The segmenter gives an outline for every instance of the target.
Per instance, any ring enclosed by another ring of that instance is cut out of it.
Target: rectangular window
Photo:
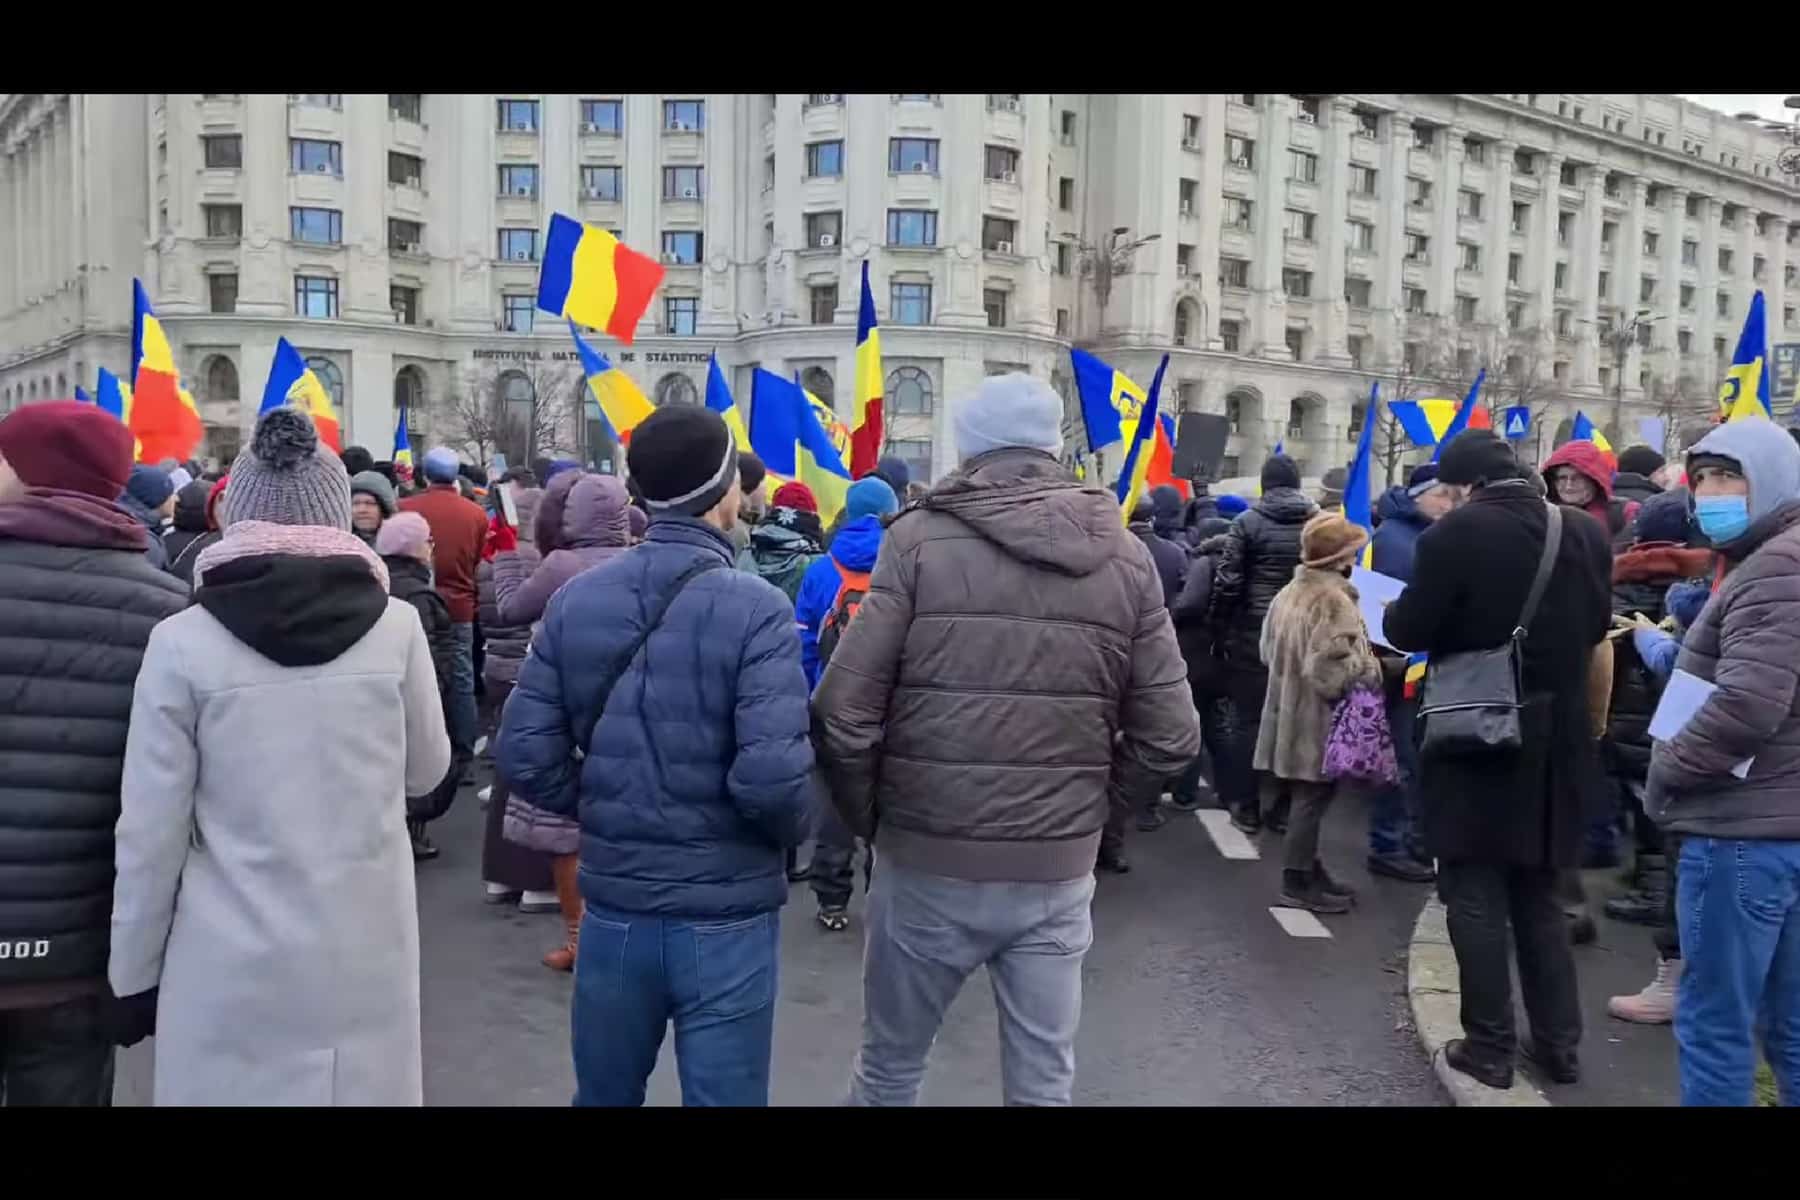
[[[584,198],[595,201],[616,202],[622,200],[622,168],[615,165],[586,165],[581,168],[581,185]]]
[[[1476,220],[1481,219],[1483,197],[1481,192],[1466,189],[1461,189],[1458,194],[1458,217]]]
[[[1516,201],[1512,205],[1512,212],[1510,228],[1511,233],[1523,235],[1527,232],[1530,213],[1530,204]]]
[[[1061,211],[1072,211],[1074,200],[1074,179],[1062,176],[1058,181],[1058,206]]]
[[[331,277],[295,275],[295,311],[298,316],[313,319],[336,319],[338,315],[338,279]]]
[[[917,138],[891,138],[889,142],[889,169],[891,173],[937,173],[939,157],[939,139]]]
[[[1574,164],[1564,163],[1560,170],[1560,185],[1566,187],[1576,187],[1579,182],[1579,174],[1578,169]]]
[[[1310,242],[1314,240],[1315,214],[1295,209],[1285,209],[1284,214],[1284,236],[1288,239],[1306,242]]]
[[[1017,245],[1016,222],[1010,219],[992,216],[984,216],[982,222],[982,245],[984,250],[1006,253],[1014,253]]]
[[[242,165],[241,149],[242,143],[241,134],[209,135],[202,137],[204,166],[210,169],[240,169]]]
[[[1321,114],[1321,107],[1319,99],[1315,96],[1295,95],[1297,119],[1309,124],[1317,124]]]
[[[1728,274],[1732,272],[1734,263],[1734,255],[1732,250],[1728,248],[1720,248],[1718,252],[1718,266],[1721,273]]]
[[[1062,143],[1066,145],[1073,145],[1075,140],[1077,116],[1074,112],[1065,110],[1060,113],[1060,132]]]
[[[1253,201],[1247,199],[1229,195],[1224,197],[1222,227],[1246,231],[1252,230]]]
[[[843,173],[843,150],[844,144],[840,139],[806,144],[806,174],[808,178],[831,177],[840,177]]]
[[[537,249],[538,230],[534,228],[500,228],[497,234],[498,245],[497,256],[500,260],[513,261],[534,261],[538,258]]]
[[[1317,182],[1318,164],[1318,156],[1308,152],[1290,149],[1288,153],[1289,161],[1288,178],[1308,183]]]
[[[1653,330],[1652,325],[1645,321],[1637,326],[1637,340],[1639,347],[1647,349],[1651,345]]]
[[[315,244],[334,245],[341,243],[341,223],[342,215],[339,210],[304,207],[290,207],[290,237],[292,241]]]
[[[290,94],[291,102],[308,106],[342,109],[342,94]]]
[[[998,289],[983,289],[983,303],[988,326],[994,328],[1004,328],[1006,325],[1008,292]]]
[[[986,97],[986,105],[989,111],[1004,111],[1017,112],[1021,111],[1021,102],[1022,94],[1008,94],[988,93]]]
[[[1657,253],[1659,245],[1659,235],[1653,231],[1646,231],[1643,236],[1643,253],[1647,255],[1653,255]]]
[[[661,242],[663,261],[681,265],[696,265],[703,259],[703,236],[700,231],[692,230],[674,231],[663,231]]]
[[[1408,233],[1405,236],[1404,260],[1411,262],[1428,262],[1430,240],[1427,235]]]
[[[509,293],[503,295],[503,314],[502,327],[505,332],[527,333],[532,332],[535,308],[535,296],[531,294],[519,294]]]
[[[536,165],[501,165],[498,169],[498,196],[503,197],[515,197],[528,198],[537,196],[538,186],[538,169]]]
[[[388,164],[388,183],[394,186],[404,186],[416,189],[422,188],[423,159],[413,155],[389,151],[387,158]]]
[[[1411,207],[1421,209],[1427,209],[1431,206],[1432,192],[1432,186],[1431,181],[1409,177],[1407,181],[1407,190],[1408,202]]]
[[[1752,262],[1752,279],[1757,282],[1764,281],[1766,274],[1766,259],[1760,255],[1754,255]]]
[[[1507,319],[1509,328],[1516,331],[1522,329],[1524,325],[1524,305],[1520,302],[1511,302],[1507,308]]]
[[[698,200],[704,197],[704,166],[664,166],[663,171],[663,199],[668,200]]]
[[[1353,131],[1354,135],[1376,140],[1379,134],[1379,114],[1372,111],[1358,109],[1355,113],[1355,127]]]
[[[290,138],[290,170],[297,173],[315,173],[342,176],[341,142],[332,141]]]
[[[668,100],[663,102],[663,127],[665,131],[688,132],[698,132],[704,130],[705,108],[705,100],[694,99],[690,100]]]
[[[888,211],[887,226],[887,244],[894,246],[935,246],[937,242],[937,225],[938,213],[934,210],[892,209]]]
[[[1374,244],[1375,227],[1372,223],[1351,219],[1346,222],[1347,243],[1349,249],[1360,251],[1371,251]]]
[[[422,122],[422,94],[389,94],[390,117],[417,123]]]
[[[1065,308],[1058,308],[1055,313],[1055,336],[1064,337],[1069,336],[1070,318],[1069,310]]]
[[[1610,301],[1610,272],[1603,271],[1598,273],[1597,290],[1597,296],[1602,303]]]
[[[1300,298],[1311,297],[1312,272],[1287,267],[1282,273],[1283,290],[1291,297]]]
[[[1351,194],[1372,197],[1376,195],[1377,173],[1375,168],[1352,164],[1349,168],[1349,189]]]
[[[1361,369],[1364,365],[1366,352],[1367,338],[1361,335],[1349,335],[1346,340],[1347,351],[1353,368]],[[1353,423],[1352,435],[1359,435],[1361,430],[1361,422],[1353,411]]]
[[[1353,307],[1367,308],[1371,305],[1372,285],[1370,280],[1348,276],[1345,281],[1345,302]]]
[[[1304,359],[1304,343],[1305,333],[1303,329],[1297,328],[1290,328],[1285,331],[1284,342],[1296,362]],[[1289,434],[1297,437],[1301,431],[1290,425]]]
[[[1196,247],[1189,243],[1178,243],[1176,264],[1178,276],[1184,277],[1193,273],[1195,261]]]
[[[1507,283],[1512,286],[1519,286],[1521,281],[1523,256],[1517,252],[1508,254]]]
[[[1717,293],[1717,316],[1722,317],[1729,317],[1731,313],[1731,297],[1729,293],[1721,291]]]
[[[1515,152],[1514,169],[1517,174],[1524,176],[1535,176],[1535,155],[1529,151],[1521,150]]]
[[[664,317],[665,333],[674,336],[693,336],[697,333],[698,297],[688,297],[668,296],[664,302]]]
[[[838,290],[835,284],[812,286],[809,290],[809,306],[811,323],[817,325],[828,325],[834,323],[838,299]]]
[[[930,323],[931,314],[932,286],[928,283],[909,283],[895,282],[890,285],[890,321],[897,325],[926,325]]]
[[[1682,311],[1692,311],[1694,307],[1696,289],[1693,285],[1681,284],[1679,291],[1679,306]]]
[[[1239,352],[1240,346],[1240,322],[1233,320],[1221,320],[1219,324],[1220,339],[1222,347],[1225,351],[1233,353]]]
[[[1464,139],[1465,161],[1470,164],[1477,165],[1485,164],[1487,143],[1476,138],[1468,137]]]
[[[207,238],[236,239],[242,236],[242,206],[234,204],[211,204],[203,206]]]
[[[582,132],[588,134],[618,135],[622,133],[623,117],[623,102],[619,99],[583,99],[580,103],[580,116]]]
[[[1681,250],[1681,261],[1684,266],[1697,266],[1699,246],[1698,241],[1683,240]]]
[[[504,132],[536,132],[539,124],[539,102],[534,100],[498,99],[497,104],[497,130]]]
[[[804,214],[804,222],[806,243],[808,247],[830,248],[841,244],[842,232],[842,215],[840,211],[825,211]]]
[[[419,253],[423,239],[423,225],[415,221],[390,218],[388,222],[388,247],[391,252],[408,253]]]
[[[1474,243],[1459,243],[1459,269],[1477,274],[1481,269],[1481,247]]]
[[[214,313],[234,313],[238,295],[238,276],[235,272],[226,274],[213,274],[208,276],[210,311]]]
[[[1566,292],[1567,268],[1568,264],[1564,262],[1556,262],[1553,268],[1553,290],[1557,295]]]
[[[1435,148],[1435,128],[1430,126],[1415,124],[1412,131],[1412,145],[1414,149],[1429,152]]]
[[[1456,318],[1461,323],[1472,324],[1476,321],[1477,311],[1477,298],[1468,296],[1457,296],[1455,308]]]
[[[1226,135],[1225,159],[1229,164],[1246,170],[1254,169],[1254,157],[1255,143],[1252,139],[1236,135]]]
[[[1221,287],[1247,288],[1250,264],[1248,260],[1221,256],[1219,270]]]
[[[1184,178],[1178,181],[1178,212],[1181,217],[1193,217],[1195,210],[1198,191],[1198,181]]]
[[[1640,302],[1645,303],[1653,301],[1656,293],[1656,280],[1652,277],[1645,276],[1640,278]]]
[[[808,107],[843,105],[844,101],[843,94],[831,93],[816,93],[812,94],[806,94],[805,106]]]
[[[394,312],[398,323],[411,326],[417,324],[417,311],[418,289],[404,286],[390,286],[390,310]]]
[[[1688,354],[1692,352],[1692,342],[1693,336],[1690,330],[1683,329],[1678,331],[1677,338],[1677,347],[1680,354]]]
[[[1256,104],[1258,94],[1250,93],[1234,94],[1230,96],[1231,100],[1244,106],[1254,108]]]
[[[1070,274],[1071,262],[1071,248],[1067,242],[1056,242],[1055,247],[1055,274],[1066,277]]]
[[[1404,301],[1405,311],[1410,314],[1424,314],[1427,310],[1427,294],[1425,289],[1413,287],[1404,288]]]
[[[1019,155],[1017,151],[1003,147],[989,145],[984,148],[984,177],[991,181],[1016,182],[1019,159]]]
[[[1575,219],[1575,213],[1565,211],[1558,214],[1557,229],[1557,239],[1560,244],[1568,244],[1572,238],[1574,229]]]
[[[1182,119],[1182,144],[1184,148],[1195,150],[1200,149],[1201,127],[1201,117],[1185,113]]]

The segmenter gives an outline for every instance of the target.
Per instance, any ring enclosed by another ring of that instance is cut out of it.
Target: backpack
[[[829,661],[849,624],[858,612],[870,586],[870,573],[850,570],[833,557],[832,562],[840,574],[840,583],[832,604],[822,621],[817,643],[817,650],[821,669]]]

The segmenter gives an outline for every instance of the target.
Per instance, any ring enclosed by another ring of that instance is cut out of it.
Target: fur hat
[[[736,451],[729,429],[717,412],[700,406],[683,404],[660,407],[633,430],[627,452],[628,469],[637,483],[651,516],[677,514],[698,517],[716,506],[732,486],[739,486]]]
[[[120,421],[95,406],[70,399],[23,406],[0,420],[0,454],[26,486],[74,490],[112,503],[123,490],[131,473],[135,439]]]
[[[311,417],[296,407],[280,407],[260,416],[250,446],[240,453],[229,472],[230,482],[220,507],[223,527],[250,520],[301,526],[325,526],[347,531],[351,528],[349,478],[336,454],[320,442]]]
[[[1336,512],[1321,512],[1306,522],[1301,531],[1302,566],[1327,569],[1344,566],[1368,543],[1368,532],[1349,521],[1343,514]]]

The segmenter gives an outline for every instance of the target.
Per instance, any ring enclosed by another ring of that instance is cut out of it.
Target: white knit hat
[[[965,460],[994,449],[1017,447],[1036,449],[1059,457],[1064,447],[1061,432],[1063,407],[1061,398],[1044,382],[1020,372],[986,377],[976,391],[953,406],[953,437],[959,457]]]

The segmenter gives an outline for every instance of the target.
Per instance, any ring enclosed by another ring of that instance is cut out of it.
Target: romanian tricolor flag
[[[408,413],[403,405],[399,412],[394,437],[394,447],[391,460],[396,468],[405,467],[409,473],[413,466],[413,462],[408,425]]]
[[[576,328],[573,320],[568,326],[577,349],[588,386],[616,440],[621,446],[628,446],[631,433],[655,408],[634,381],[604,356],[587,345]]]
[[[860,301],[855,360],[854,408],[850,425],[851,436],[850,465],[852,476],[859,479],[875,470],[884,440],[884,415],[883,382],[879,334],[869,278],[869,264],[866,258],[862,264]]]
[[[76,385],[74,392],[74,397],[78,402],[87,403],[93,403],[93,399],[80,385]]]
[[[1764,294],[1758,289],[1753,297],[1729,368],[1719,393],[1720,415],[1722,420],[1733,421],[1754,417],[1773,418]]]
[[[132,396],[130,387],[105,368],[100,367],[98,373],[95,403],[99,408],[110,413],[123,423],[129,424]]]
[[[1467,427],[1492,427],[1484,411],[1480,425],[1476,423],[1475,413],[1477,406],[1471,398],[1460,402],[1451,399],[1438,397],[1411,401],[1392,401],[1387,404],[1388,412],[1395,417],[1408,440],[1415,447],[1439,446]],[[1484,371],[1470,392],[1470,397],[1477,396]]]
[[[720,414],[731,432],[736,449],[743,450],[750,448],[747,428],[741,413],[737,407],[716,358],[716,353],[709,357],[709,366],[705,400],[706,407]]]
[[[1071,359],[1090,453],[1125,439],[1133,432],[1147,396],[1144,390],[1123,374],[1096,357],[1081,350],[1071,348]]]
[[[1359,564],[1368,569],[1372,561],[1372,543],[1375,529],[1373,520],[1372,435],[1378,420],[1380,402],[1377,383],[1372,385],[1370,401],[1354,457],[1348,469],[1343,491],[1342,510],[1346,520],[1364,530],[1370,536],[1359,557]]]
[[[628,345],[665,272],[658,262],[625,246],[608,231],[553,213],[547,235],[537,297],[537,307],[578,324],[601,330]]]
[[[204,427],[192,396],[181,387],[170,344],[153,311],[140,281],[134,280],[132,399],[124,420],[137,438],[139,462],[156,462],[168,457],[184,461],[192,456],[204,437]]]
[[[341,424],[330,394],[299,353],[285,337],[280,336],[259,408],[259,414],[290,405],[301,408],[312,418],[320,440],[336,454],[343,450]]]
[[[1137,419],[1133,423],[1132,436],[1116,487],[1116,493],[1120,502],[1123,522],[1128,523],[1137,504],[1146,493],[1146,483],[1155,441],[1162,430],[1156,416],[1160,389],[1170,356],[1165,354],[1160,361],[1151,386]]]
[[[1158,412],[1155,437],[1150,450],[1149,468],[1146,477],[1146,486],[1150,489],[1165,485],[1174,487],[1184,500],[1191,499],[1191,486],[1187,480],[1176,478],[1172,471],[1175,430],[1175,419],[1166,412]]]
[[[816,412],[817,401],[796,383],[759,368],[753,372],[749,428],[750,444],[772,477],[806,484],[817,498],[820,519],[828,524],[842,511],[852,478],[842,454]]]
[[[1603,454],[1612,455],[1614,451],[1608,440],[1583,412],[1578,411],[1572,424],[1570,440],[1583,440],[1592,442]]]
[[[1491,428],[1491,422],[1486,411],[1479,403],[1480,390],[1485,377],[1485,367],[1478,372],[1465,398],[1439,436],[1432,460],[1437,461],[1445,445],[1458,434],[1469,428]],[[1442,402],[1428,400],[1420,403],[1435,404]],[[1475,420],[1477,413],[1482,418],[1478,425]]]

